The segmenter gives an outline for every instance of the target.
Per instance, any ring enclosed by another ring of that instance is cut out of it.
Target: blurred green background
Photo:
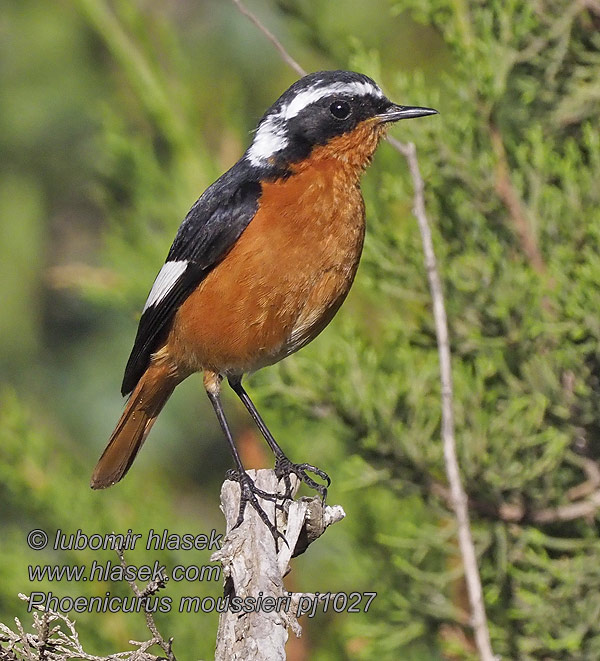
[[[349,68],[373,75],[394,101],[437,107],[441,116],[397,126],[393,135],[417,143],[448,305],[456,393],[457,434],[495,651],[510,659],[600,659],[600,542],[595,498],[600,487],[600,351],[600,256],[600,14],[594,1],[356,0],[247,0],[253,9],[307,70]],[[117,583],[29,583],[27,564],[86,564],[116,560],[110,552],[29,550],[26,531],[144,532],[150,529],[200,533],[222,527],[217,492],[231,460],[197,376],[177,388],[127,479],[105,492],[90,492],[88,477],[122,409],[119,387],[141,308],[182,218],[203,189],[240,157],[263,110],[296,78],[259,31],[227,1],[23,0],[3,3],[0,15],[0,430],[0,622],[31,621],[16,593],[42,589],[57,595],[129,595],[129,588]],[[406,162],[386,144],[363,180],[369,227],[363,260],[352,294],[336,319],[311,347],[249,379],[249,389],[290,457],[322,466],[333,478],[329,501],[343,505],[349,517],[294,563],[288,586],[301,591],[378,591],[369,614],[329,613],[304,622],[305,636],[290,643],[289,659],[467,659],[475,658],[453,521],[447,502],[441,445],[437,351]],[[128,640],[148,638],[141,614],[76,615],[81,639],[88,653],[105,654],[128,649]],[[216,632],[216,615],[156,615],[156,620],[180,659],[212,658]],[[249,465],[270,465],[271,461],[236,399],[226,395],[226,405]],[[134,551],[126,557],[132,563],[207,564],[210,553]],[[221,584],[170,582],[165,593],[177,601],[182,594],[218,595]]]

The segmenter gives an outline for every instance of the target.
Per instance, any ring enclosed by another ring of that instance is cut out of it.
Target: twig
[[[600,15],[600,0],[581,0],[581,5],[585,8],[598,15]]]
[[[245,6],[240,0],[232,0],[242,14],[248,18],[266,37],[273,45],[276,48],[283,60],[301,76],[306,75],[306,72],[294,58],[289,54],[285,48],[273,33],[271,33],[265,25],[249,10]]]
[[[586,475],[586,480],[583,482],[569,489],[566,493],[568,500],[575,501],[581,499],[589,495],[600,486],[600,468],[595,461],[587,457],[578,458],[578,462]]]
[[[149,597],[157,593],[160,589],[165,587],[167,577],[160,575],[146,586],[144,590],[140,590],[134,580],[127,580],[128,583],[135,595],[142,600],[142,604],[148,629],[152,635],[152,640],[149,641],[148,648],[155,644],[159,645],[167,655],[168,661],[177,661],[172,649],[173,637],[166,642],[158,630],[151,611],[147,607],[148,596]],[[119,548],[116,551],[119,557],[121,565],[124,569],[128,568],[124,556],[123,549]]]
[[[587,481],[573,488],[585,490],[585,495],[567,504],[551,507],[530,510],[522,504],[502,502],[498,504],[484,502],[470,498],[468,500],[469,508],[478,512],[485,517],[495,520],[518,524],[551,524],[563,521],[570,521],[582,518],[591,519],[597,515],[600,508],[600,489],[589,492],[589,482]],[[452,502],[450,490],[438,482],[432,482],[430,486],[432,493],[449,503]]]
[[[88,661],[161,661],[158,657],[146,651],[157,642],[153,639],[144,643],[131,642],[139,647],[139,649],[123,652],[114,653],[106,657],[89,654],[82,647],[74,622],[65,615],[44,606],[34,604],[33,609],[33,627],[38,634],[26,633],[19,619],[15,618],[15,632],[0,622],[0,643],[8,643],[8,647],[0,647],[0,659],[8,661],[66,661],[73,659]],[[19,598],[27,602],[31,601],[29,596],[19,593]]]
[[[451,493],[451,502],[457,520],[459,544],[463,562],[467,587],[472,614],[472,624],[480,657],[484,661],[494,661],[495,657],[492,650],[475,550],[470,527],[467,497],[462,484],[457,457],[454,430],[453,401],[453,389],[448,329],[442,286],[437,266],[430,227],[425,208],[424,191],[424,182],[420,172],[415,145],[411,143],[404,144],[390,136],[389,143],[405,157],[408,163],[414,189],[414,203],[413,212],[418,222],[422,240],[425,264],[431,292],[440,366],[442,421],[442,437],[446,471]]]
[[[426,267],[432,299],[439,355],[442,404],[442,436],[447,477],[451,488],[452,503],[457,521],[459,543],[472,613],[472,624],[480,657],[484,661],[494,661],[495,657],[492,650],[475,550],[472,538],[469,519],[467,497],[462,485],[457,457],[454,433],[452,375],[447,323],[443,294],[424,200],[424,183],[420,173],[415,145],[411,143],[405,144],[389,137],[390,144],[407,159],[414,187],[414,213],[417,219],[422,239]],[[304,69],[290,56],[282,45],[267,29],[263,24],[244,7],[240,0],[233,0],[238,7],[267,37],[276,47],[285,61],[301,75],[305,74]]]
[[[135,650],[115,653],[106,658],[86,653],[81,644],[74,622],[65,615],[47,607],[36,604],[32,605],[35,634],[26,633],[19,619],[15,618],[16,631],[12,631],[5,625],[0,623],[0,641],[9,643],[8,648],[0,647],[0,658],[12,661],[22,660],[27,661],[66,661],[70,659],[82,659],[86,661],[107,661],[111,660],[132,661],[159,661],[159,657],[151,654],[147,651],[155,645],[159,645],[165,653],[167,661],[176,661],[172,648],[173,639],[165,640],[159,632],[147,604],[148,598],[165,586],[166,577],[160,576],[151,582],[141,591],[133,580],[127,580],[136,597],[140,599],[146,618],[147,625],[152,635],[151,639],[145,642],[129,641],[139,648]],[[122,568],[127,568],[122,549],[117,549]],[[23,594],[18,594],[22,600],[30,602],[30,598]],[[67,634],[61,629],[61,625],[67,629]],[[56,622],[60,624],[49,627]]]

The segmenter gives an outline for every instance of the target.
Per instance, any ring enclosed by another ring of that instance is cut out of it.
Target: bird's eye
[[[351,115],[351,109],[350,104],[344,101],[334,101],[330,106],[330,111],[333,116],[337,119],[342,120],[346,119]]]

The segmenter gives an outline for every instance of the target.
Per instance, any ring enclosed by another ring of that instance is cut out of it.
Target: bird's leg
[[[286,491],[285,496],[291,499],[291,483],[289,477],[292,473],[308,486],[318,492],[324,501],[327,494],[327,488],[331,482],[329,476],[322,470],[308,463],[296,464],[290,461],[275,440],[241,383],[241,377],[229,377],[229,383],[244,404],[275,456],[275,473],[279,479],[284,478]],[[326,481],[326,485],[319,484],[308,476],[307,471],[312,473]]]
[[[279,538],[287,545],[287,540],[271,521],[257,499],[257,495],[264,499],[276,501],[278,495],[267,493],[257,488],[244,468],[224,413],[220,397],[220,387],[215,378],[209,387],[205,376],[205,384],[207,393],[229,445],[237,468],[236,474],[240,485],[240,507],[238,517],[234,529],[242,524],[246,505],[250,503],[273,536],[277,548]]]

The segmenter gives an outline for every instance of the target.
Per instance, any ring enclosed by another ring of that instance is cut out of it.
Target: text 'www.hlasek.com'
[[[213,613],[292,612],[298,617],[305,615],[310,618],[321,612],[367,613],[377,592],[331,592],[294,595],[288,593],[278,597],[266,595],[261,591],[256,595],[243,597],[227,595],[221,597],[190,595],[178,597],[176,601],[168,595],[120,596],[106,590],[102,595],[58,595],[51,591],[31,591],[28,602],[28,611],[40,609],[65,613],[106,612],[168,612],[174,609],[181,613]],[[94,560],[87,564],[40,564],[28,566],[28,579],[33,583],[123,582],[162,583],[166,581],[197,583],[222,581],[221,566],[216,564],[178,564],[169,569],[157,559],[153,563],[138,565],[109,560],[102,562]],[[27,534],[27,545],[34,551],[133,551],[137,549],[148,551],[220,551],[223,535],[213,529],[207,534],[178,534],[166,530],[156,531],[151,529],[145,534],[135,533],[130,529],[124,534],[86,534],[80,529],[71,534],[58,529],[52,538],[43,529],[34,529]]]

